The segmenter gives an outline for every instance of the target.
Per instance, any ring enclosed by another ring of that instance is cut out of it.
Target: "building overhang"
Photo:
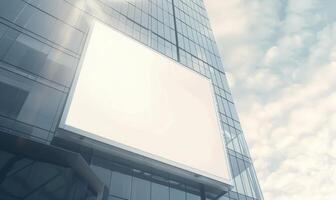
[[[64,167],[69,168],[81,178],[84,182],[88,184],[89,188],[97,194],[98,199],[101,199],[103,197],[104,189],[104,185],[95,174],[91,169],[87,163],[80,154],[65,149],[50,145],[41,143],[28,139],[5,133],[0,132],[0,150],[31,159],[35,161],[43,162],[52,164]]]

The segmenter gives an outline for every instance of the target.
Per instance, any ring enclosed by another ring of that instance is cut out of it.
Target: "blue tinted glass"
[[[29,93],[29,92],[11,85],[1,82],[0,83],[0,90],[3,95],[0,96],[0,115],[2,115],[7,116],[11,118],[16,119],[21,110],[24,103]]]
[[[19,121],[39,127],[48,130],[50,130],[54,121],[57,110],[63,95],[61,92],[28,79],[14,74],[4,70],[0,69],[0,81],[2,85],[5,89],[1,96],[2,102],[6,102],[9,107],[7,110],[8,114],[7,117],[12,117]],[[16,95],[18,98],[14,99],[10,98]]]
[[[109,200],[124,200],[124,199],[113,196],[110,196],[106,199]]]
[[[34,39],[23,34],[21,34],[14,43],[8,51],[4,59],[7,62],[13,65],[22,67],[26,69],[28,71],[30,71],[35,74],[39,74],[39,72],[44,64],[47,56],[50,50],[50,47]]]
[[[170,188],[170,200],[185,200],[186,198],[186,193],[184,191],[175,189],[174,188]]]
[[[193,194],[189,193],[185,193],[188,194],[186,196],[187,198],[185,199],[190,200],[201,200],[200,196],[198,195]]]
[[[17,38],[18,37],[20,33],[17,31],[11,29],[5,28],[7,29],[5,33],[3,35],[1,39],[0,37],[0,59],[4,58],[3,57],[7,52],[11,46]]]
[[[110,194],[116,196],[126,199],[130,199],[131,189],[131,183],[132,177],[128,175],[117,172],[112,172],[112,177],[110,187]]]
[[[4,57],[4,61],[13,65],[24,69],[32,73],[54,81],[63,85],[69,86],[71,82],[73,76],[75,72],[76,60],[75,58],[67,54],[55,49],[50,47],[44,43],[41,42],[26,35],[21,34],[16,40],[10,47]]]
[[[11,21],[12,20],[14,20],[20,11],[24,8],[25,4],[23,1],[19,0],[1,0],[0,3],[0,16]]]
[[[133,177],[132,184],[132,192],[131,199],[134,200],[150,200],[150,182],[136,177]]]
[[[151,200],[169,200],[169,187],[155,183],[154,182],[150,185],[152,185],[151,192]]]

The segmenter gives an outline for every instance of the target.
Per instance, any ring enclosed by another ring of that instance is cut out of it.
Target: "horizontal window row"
[[[31,5],[36,8],[46,13],[47,13],[57,19],[58,19],[66,24],[70,25],[86,33],[88,29],[88,24],[86,23],[82,23],[86,20],[83,20],[83,12],[70,4],[63,0],[52,0],[54,1],[46,0],[37,0],[39,1],[24,0],[27,4]]]
[[[181,63],[188,67],[193,69],[198,72],[210,78],[215,86],[223,90],[230,91],[229,88],[225,74],[221,71],[215,68],[208,63],[192,55],[188,52],[184,50],[179,48],[180,60]],[[205,69],[205,73],[203,73],[204,71]]]
[[[162,23],[154,18],[151,18],[151,24],[150,28],[152,32],[156,33],[167,40],[174,44],[176,43],[175,32],[176,31],[168,26],[167,26]]]
[[[176,0],[175,6],[185,13],[186,13],[204,25],[204,26],[208,27],[210,26],[208,21],[207,14],[204,8],[204,5],[198,5],[193,2],[194,1],[186,0]],[[200,3],[203,4],[203,3],[204,2]]]
[[[175,186],[163,177],[158,177],[148,173],[126,167],[104,159],[98,157],[94,157],[92,162],[91,167],[96,174],[103,182],[108,189],[109,199],[138,200],[200,200],[199,190],[197,194],[190,192],[188,188],[183,184],[178,183],[174,181]]]
[[[226,114],[220,113],[221,122],[231,127],[235,127],[233,128],[241,130],[240,125],[240,123],[238,121],[234,120],[230,117],[225,115]]]
[[[19,121],[15,119],[10,118],[7,116],[0,114],[0,128],[1,132],[2,132],[10,134],[14,134],[22,137],[29,138],[33,140],[45,143],[46,142],[50,142],[53,135],[53,133],[44,129]],[[7,108],[7,112],[9,109],[11,108]],[[0,111],[4,113],[4,110]]]
[[[162,9],[171,13],[173,13],[173,7],[172,0],[148,0],[155,5],[156,5],[160,8],[162,8]]]
[[[48,40],[72,51],[76,53],[79,53],[85,34],[79,30],[40,10],[21,0],[4,0],[0,2],[0,17],[5,19],[19,26]]]
[[[230,155],[229,154],[229,159],[231,166],[231,173],[236,187],[234,187],[233,191],[235,191],[239,193],[244,194],[247,196],[255,198],[260,199],[261,197],[260,189],[256,178],[254,169],[252,164],[248,162],[244,162],[243,160]]]
[[[220,96],[216,95],[217,103],[219,107],[219,111],[227,116],[228,116],[237,121],[239,121],[237,112],[236,111],[235,107],[233,103],[228,101]]]
[[[115,28],[119,30],[129,36],[145,44],[174,59],[177,59],[177,50],[175,45],[176,41],[174,29],[169,28],[171,27],[166,26],[156,19],[151,17],[143,12],[141,14],[141,22],[140,24],[135,21],[111,8],[107,8],[107,6],[101,2],[97,0],[93,1],[90,1],[90,3],[85,3],[85,2],[81,5],[74,3],[74,6],[78,6],[82,9],[86,9],[85,11],[91,15],[105,22]],[[126,0],[119,3],[121,4],[125,4]],[[116,3],[111,4],[116,6]],[[82,0],[77,1],[83,2]]]
[[[210,65],[217,68],[220,67],[221,69],[221,62],[220,58],[215,55],[209,51],[205,49],[198,44],[184,36],[180,34],[178,34],[179,48],[180,48],[191,54],[195,57],[206,62]]]
[[[197,58],[193,56],[185,51],[181,49],[179,49],[180,57],[180,62],[184,65],[190,68],[195,70],[196,71],[209,78],[210,78],[210,72],[209,68],[210,68],[208,64]]]
[[[210,28],[207,27],[200,23],[196,20],[191,17],[187,14],[178,9],[176,9],[176,18],[184,22],[185,26],[191,27],[207,37],[211,37],[212,33],[210,29]]]
[[[114,7],[116,5],[114,4],[126,5],[128,4],[127,8],[119,10],[121,14],[128,18],[130,20],[148,29],[164,38],[169,41],[173,43],[175,43],[175,37],[174,22],[173,15],[166,12],[156,6],[152,4],[151,8],[151,14],[148,14],[144,12],[143,11],[132,4],[125,1],[122,1],[118,2],[113,2]],[[156,9],[153,8],[156,7]]]
[[[0,61],[7,63],[24,70],[36,75],[47,79],[55,82],[62,85],[69,87],[75,72],[76,67],[77,63],[77,59],[36,39],[29,36],[0,23]]]
[[[154,4],[151,4],[151,15],[154,19],[155,18],[164,24],[170,26],[172,28],[174,28],[174,20],[173,13],[168,10],[166,10],[162,9]],[[172,4],[170,4],[170,7],[172,7]]]
[[[161,37],[153,33],[151,35],[151,42],[150,46],[154,49],[167,56],[174,59],[175,60],[177,60],[177,50],[175,45],[171,43],[166,40],[165,40]]]
[[[220,199],[221,200],[257,200],[256,198],[250,197],[243,194],[238,193],[233,191],[229,191],[229,193],[225,195],[225,196]]]
[[[248,153],[247,145],[244,138],[243,134],[241,133],[238,134],[236,129],[235,129],[230,126],[224,125],[225,128],[224,129],[223,127],[226,140],[226,144],[228,149],[231,150],[236,153],[237,157],[244,159],[244,157],[245,157],[249,158],[250,156],[249,151]]]
[[[147,0],[145,1],[138,1],[132,2],[122,1],[96,0],[87,5],[87,7],[91,6],[92,7],[98,7],[98,9],[94,12],[99,12],[99,8],[101,12],[105,12],[110,13],[114,11],[119,13],[133,21],[148,28],[148,19],[153,20],[154,19],[166,26],[174,30],[174,20],[172,12],[170,11],[172,8],[172,4],[170,4],[165,1],[164,5],[170,5],[169,9],[165,6],[163,8],[152,2]],[[86,4],[85,2],[82,4]]]
[[[178,33],[178,37],[179,47],[187,52],[200,59],[206,62],[210,65],[221,71],[223,71],[222,63],[220,57],[215,53],[214,55],[213,51],[209,51],[208,49],[202,47],[199,43],[195,42],[187,37],[182,35],[183,34]],[[215,45],[215,43],[214,43],[210,45]]]
[[[65,93],[59,91],[41,84],[33,80],[21,76],[0,68],[0,89],[1,93],[0,98],[0,116],[22,122],[29,128],[29,125],[48,131],[54,131],[58,120],[61,114],[61,109],[65,101]]]
[[[209,29],[204,29],[204,28],[198,24],[187,25],[186,22],[185,18],[179,17],[178,13],[179,13],[177,8],[177,13],[176,17],[177,23],[177,31],[189,39],[190,39],[199,44],[203,47],[210,51],[212,51],[212,48],[214,48],[210,45],[214,44],[211,41],[213,36]]]
[[[221,71],[219,71],[219,70],[212,67],[210,67],[210,70],[211,78],[213,81],[214,85],[218,87],[227,91],[229,91],[229,88],[227,80],[225,74]]]
[[[228,91],[224,89],[220,88],[216,86],[215,87],[215,93],[225,99],[231,102],[233,102],[232,96],[230,92],[231,91]]]

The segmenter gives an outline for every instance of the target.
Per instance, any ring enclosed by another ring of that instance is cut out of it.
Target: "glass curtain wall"
[[[57,128],[67,95],[80,59],[92,19],[99,20],[203,75],[211,78],[215,89],[215,94],[221,123],[226,140],[234,186],[233,190],[221,199],[244,200],[250,200],[263,199],[253,166],[227,82],[224,70],[204,5],[203,0],[51,0],[0,0],[0,129],[5,132],[25,137],[45,143],[50,143]],[[108,195],[110,199],[158,199],[199,199],[197,192],[189,193],[185,190],[172,187],[164,181],[149,181],[135,172],[124,169],[115,172],[115,166],[102,164],[99,158],[93,156],[90,163],[93,168],[111,190]]]

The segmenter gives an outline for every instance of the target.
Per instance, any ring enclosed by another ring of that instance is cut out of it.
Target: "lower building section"
[[[89,167],[79,154],[67,151],[66,150],[35,142],[14,136],[5,134],[0,134],[0,199],[7,200],[96,200],[102,198],[104,190],[104,186],[95,174],[91,171]]]
[[[0,199],[17,200],[99,200],[191,200],[217,199],[227,192],[220,193],[216,190],[212,190],[203,186],[148,167],[135,165],[129,161],[114,157],[106,153],[78,144],[58,138],[54,138],[52,144],[43,144],[5,133],[0,133]]]

